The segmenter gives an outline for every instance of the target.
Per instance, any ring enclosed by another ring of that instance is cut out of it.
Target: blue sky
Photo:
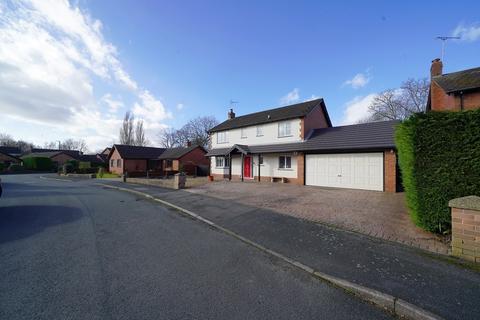
[[[72,53],[64,57],[82,76],[63,89],[62,94],[84,87],[86,93],[67,99],[71,115],[58,118],[54,109],[50,120],[47,115],[29,114],[28,109],[34,103],[13,100],[0,92],[0,109],[4,99],[9,120],[0,120],[0,132],[6,131],[18,138],[30,139],[40,144],[42,140],[57,140],[68,135],[86,139],[94,149],[115,141],[118,122],[126,110],[132,110],[138,118],[146,118],[149,138],[155,145],[155,134],[164,126],[179,127],[194,116],[213,115],[223,122],[231,99],[240,102],[234,107],[239,115],[315,97],[324,97],[334,125],[349,123],[364,116],[366,107],[376,93],[389,88],[395,88],[408,78],[428,77],[430,61],[440,55],[441,43],[433,38],[439,35],[461,34],[462,40],[448,43],[444,63],[444,73],[479,66],[480,46],[480,3],[476,1],[441,2],[385,1],[321,3],[317,1],[108,1],[81,0],[77,2],[22,0],[20,6],[9,1],[0,6],[0,11],[10,13],[10,18],[0,20],[0,39],[12,41],[10,48],[24,49],[25,45],[12,38],[11,29],[23,30],[13,22],[34,13],[48,17],[32,21],[51,35],[48,44],[73,43]],[[23,61],[0,50],[0,60],[20,69],[38,55],[30,48]],[[62,10],[73,12],[73,18],[63,20],[49,15]],[[26,76],[28,70],[42,68],[42,61],[51,58],[45,57],[20,73]],[[61,69],[59,79],[73,74]],[[103,55],[97,57],[94,53],[97,47]],[[46,97],[44,103],[50,108],[52,104]],[[96,37],[100,45],[90,45]],[[23,96],[30,92],[21,86]],[[88,128],[80,128],[82,123],[90,124]],[[109,119],[102,129],[102,119]],[[55,71],[50,65],[47,75]],[[39,31],[32,27],[33,36]],[[47,55],[48,51],[43,50],[41,56]],[[80,108],[82,116],[75,114]],[[23,107],[25,112],[15,112]],[[27,87],[34,87],[27,80]]]

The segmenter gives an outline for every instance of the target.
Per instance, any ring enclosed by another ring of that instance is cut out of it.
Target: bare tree
[[[51,149],[70,150],[74,150],[83,152],[83,153],[88,151],[88,148],[86,142],[82,139],[75,140],[75,139],[70,138],[63,141],[57,141],[47,142],[44,144],[44,148]]]
[[[16,146],[16,142],[11,135],[4,133],[0,133],[0,146],[7,146],[12,147]]]
[[[414,113],[421,112],[425,110],[429,89],[429,81],[425,78],[420,79],[409,79],[403,82],[402,85],[399,89],[389,89],[382,92],[375,97],[369,108],[371,115],[372,116],[360,122],[366,122],[388,120],[402,120],[408,117]]]
[[[159,141],[160,145],[165,148],[170,148],[177,147],[180,145],[177,133],[178,130],[177,130],[173,128],[166,128],[161,130],[157,136]]]
[[[137,120],[135,128],[135,145],[138,146],[146,146],[148,145],[148,141],[145,136],[145,132],[143,126],[143,120]]]
[[[173,128],[162,130],[159,135],[159,139],[162,146],[167,148],[177,146],[185,146],[189,142],[195,145],[200,145],[208,148],[210,141],[210,136],[208,131],[219,123],[213,116],[205,116],[203,117],[198,117],[191,120],[178,130],[173,129]]]
[[[134,126],[134,118],[133,114],[130,113],[130,111],[126,111],[122,126],[120,129],[119,139],[121,144],[131,145],[135,145]]]

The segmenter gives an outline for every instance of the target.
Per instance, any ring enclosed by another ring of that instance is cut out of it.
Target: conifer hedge
[[[411,217],[416,225],[433,232],[446,233],[451,229],[451,219],[448,201],[454,198],[471,195],[480,195],[480,109],[475,111],[453,112],[430,112],[423,114],[415,114],[396,127],[396,143],[407,203]]]

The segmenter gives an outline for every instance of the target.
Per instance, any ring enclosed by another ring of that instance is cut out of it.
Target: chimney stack
[[[443,64],[441,60],[442,59],[437,58],[432,61],[430,72],[431,70],[431,77],[442,75],[443,71]]]
[[[228,118],[229,120],[235,118],[235,114],[233,110],[234,109],[230,109],[230,111],[228,113]]]

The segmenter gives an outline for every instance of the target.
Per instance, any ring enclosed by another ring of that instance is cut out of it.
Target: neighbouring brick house
[[[399,174],[394,137],[394,128],[398,121],[386,121],[346,126],[333,127],[323,99],[317,99],[284,107],[272,109],[237,117],[232,109],[228,114],[228,119],[210,130],[211,148],[206,155],[210,157],[210,173],[216,179],[225,179],[247,181],[279,181],[305,185],[347,188],[396,192],[399,188]]]
[[[121,175],[126,173],[130,176],[143,176],[147,174],[147,171],[154,173],[162,173],[162,160],[159,159],[160,155],[165,151],[165,148],[147,147],[116,144],[111,149],[108,158],[108,167],[110,172]]]
[[[432,61],[431,70],[431,77],[430,90],[426,109],[429,111],[456,111],[477,109],[480,108],[480,67],[446,74],[443,74],[443,63],[439,58]]]
[[[204,168],[208,168],[210,161],[206,156],[207,151],[202,146],[196,145],[191,145],[186,147],[168,148],[161,154],[159,158],[162,162],[163,171],[165,175],[169,175],[182,171],[189,175],[199,175],[203,172],[209,171]]]
[[[4,168],[8,168],[12,163],[16,164],[20,164],[22,160],[18,157],[21,155],[21,151],[19,148],[15,147],[0,146],[0,163],[2,163]]]
[[[108,157],[112,148],[108,147],[101,151],[103,152],[97,153],[97,157],[99,157],[103,162],[103,163],[107,164],[108,160]]]
[[[32,152],[25,155],[21,158],[34,157],[41,157],[50,158],[54,164],[58,167],[61,166],[70,160],[77,160],[80,156],[80,152],[78,151],[66,150],[46,151],[42,152],[37,151],[42,149],[34,149],[38,152]],[[50,149],[44,149],[47,150],[52,150]]]

